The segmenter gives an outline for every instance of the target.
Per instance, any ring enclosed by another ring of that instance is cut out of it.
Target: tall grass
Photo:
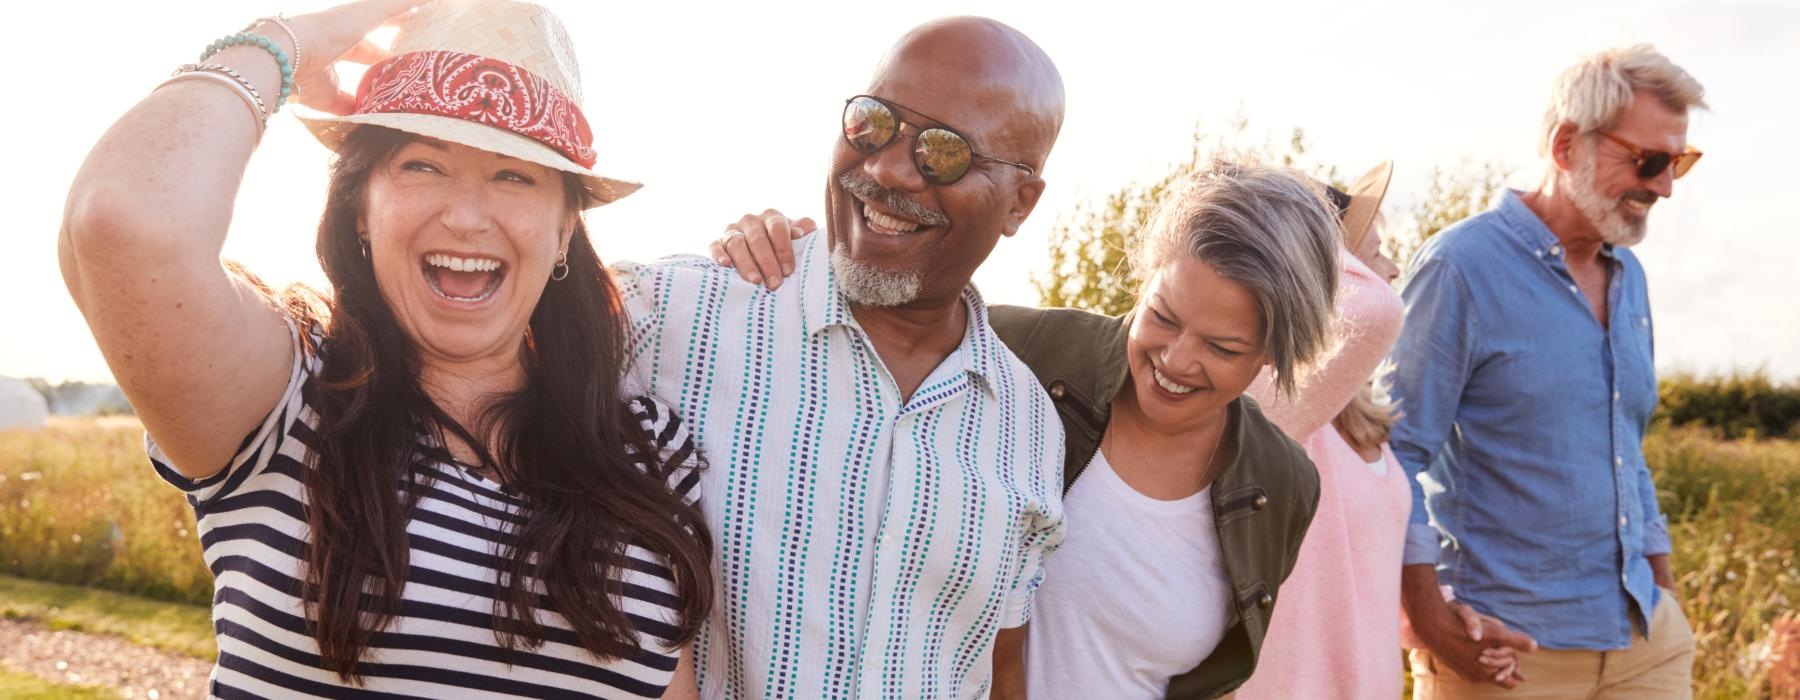
[[[1646,456],[1656,473],[1662,509],[1669,518],[1674,550],[1671,558],[1682,602],[1696,633],[1695,696],[1703,698],[1770,698],[1771,667],[1779,650],[1769,643],[1773,624],[1800,607],[1800,454],[1800,441],[1721,442],[1696,429],[1654,433],[1645,441]]]
[[[1672,558],[1682,603],[1696,631],[1695,695],[1702,698],[1763,698],[1771,695],[1771,625],[1800,608],[1800,441],[1722,441],[1697,430],[1655,431],[1645,442],[1646,457],[1654,470],[1675,546]],[[0,432],[0,572],[29,578],[110,589],[178,602],[204,604],[211,599],[211,581],[199,555],[192,512],[179,492],[157,479],[144,456],[141,427],[130,418],[64,420],[38,432]]]
[[[141,425],[131,418],[58,419],[39,431],[0,431],[0,572],[45,581],[93,586],[179,602],[206,604],[211,600],[211,576],[203,563],[194,529],[194,514],[180,493],[156,477],[145,455]]]

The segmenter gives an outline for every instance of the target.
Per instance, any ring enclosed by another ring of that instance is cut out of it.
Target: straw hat
[[[1373,223],[1380,211],[1380,207],[1391,180],[1393,164],[1391,160],[1382,162],[1360,177],[1349,187],[1347,192],[1330,188],[1333,200],[1338,204],[1341,224],[1346,245],[1354,245]]]
[[[362,125],[378,125],[501,154],[580,175],[589,195],[587,208],[615,201],[642,187],[639,183],[605,177],[591,170],[595,162],[591,131],[581,111],[581,82],[572,42],[559,19],[542,6],[510,0],[439,0],[423,6],[397,30],[390,58],[370,67],[357,90],[355,111],[345,116],[314,113],[298,117],[324,145],[336,151],[351,131]]]

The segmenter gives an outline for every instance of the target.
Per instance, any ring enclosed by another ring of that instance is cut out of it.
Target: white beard
[[[840,289],[852,304],[869,307],[897,307],[916,300],[920,292],[922,277],[919,273],[896,272],[882,269],[856,261],[847,254],[844,245],[840,243],[831,252],[830,261]]]
[[[1618,247],[1630,247],[1642,241],[1647,236],[1647,220],[1632,221],[1626,218],[1620,209],[1623,203],[1622,198],[1609,199],[1600,194],[1595,184],[1597,168],[1596,163],[1597,147],[1593,144],[1589,144],[1574,172],[1564,176],[1564,185],[1569,189],[1571,200],[1600,234],[1604,242]]]

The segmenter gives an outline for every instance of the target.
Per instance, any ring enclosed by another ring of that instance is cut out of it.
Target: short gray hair
[[[1264,320],[1263,347],[1271,362],[1273,386],[1291,398],[1305,371],[1334,345],[1333,320],[1342,236],[1340,224],[1322,189],[1309,178],[1287,169],[1265,166],[1250,160],[1216,160],[1199,169],[1156,207],[1133,265],[1144,284],[1180,254],[1205,262],[1221,275],[1247,288],[1256,300]]]
[[[1671,111],[1684,113],[1694,108],[1707,109],[1703,86],[1692,76],[1647,43],[1609,49],[1584,58],[1561,73],[1556,80],[1540,134],[1539,154],[1548,155],[1554,142],[1556,130],[1563,124],[1573,124],[1579,136],[1616,127],[1633,100],[1635,91],[1646,90]]]

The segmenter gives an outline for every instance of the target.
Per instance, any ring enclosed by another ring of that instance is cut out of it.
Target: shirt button
[[[1550,251],[1552,255],[1560,255],[1562,251],[1560,245],[1554,245],[1550,247]]]
[[[1541,249],[1534,249],[1534,254],[1540,257],[1544,256],[1544,251]]]
[[[1628,516],[1621,516],[1619,519],[1619,523],[1621,527],[1628,526]]]
[[[1253,510],[1259,511],[1263,510],[1267,507],[1269,500],[1266,495],[1262,495],[1258,494],[1253,500],[1251,504]]]
[[[1616,391],[1613,394],[1613,400],[1616,402],[1620,400],[1621,396],[1620,392]]]
[[[1623,574],[1621,576],[1621,581],[1622,585],[1628,586],[1629,584],[1628,576]]]
[[[1272,595],[1265,593],[1258,599],[1257,604],[1259,608],[1267,609],[1271,607],[1274,599]]]
[[[1615,455],[1615,466],[1622,466],[1622,457]]]
[[[1059,399],[1063,398],[1066,392],[1065,388],[1060,383],[1052,386],[1049,390],[1050,395],[1055,399]]]
[[[1579,288],[1575,285],[1569,285],[1570,292],[1579,293]]]

